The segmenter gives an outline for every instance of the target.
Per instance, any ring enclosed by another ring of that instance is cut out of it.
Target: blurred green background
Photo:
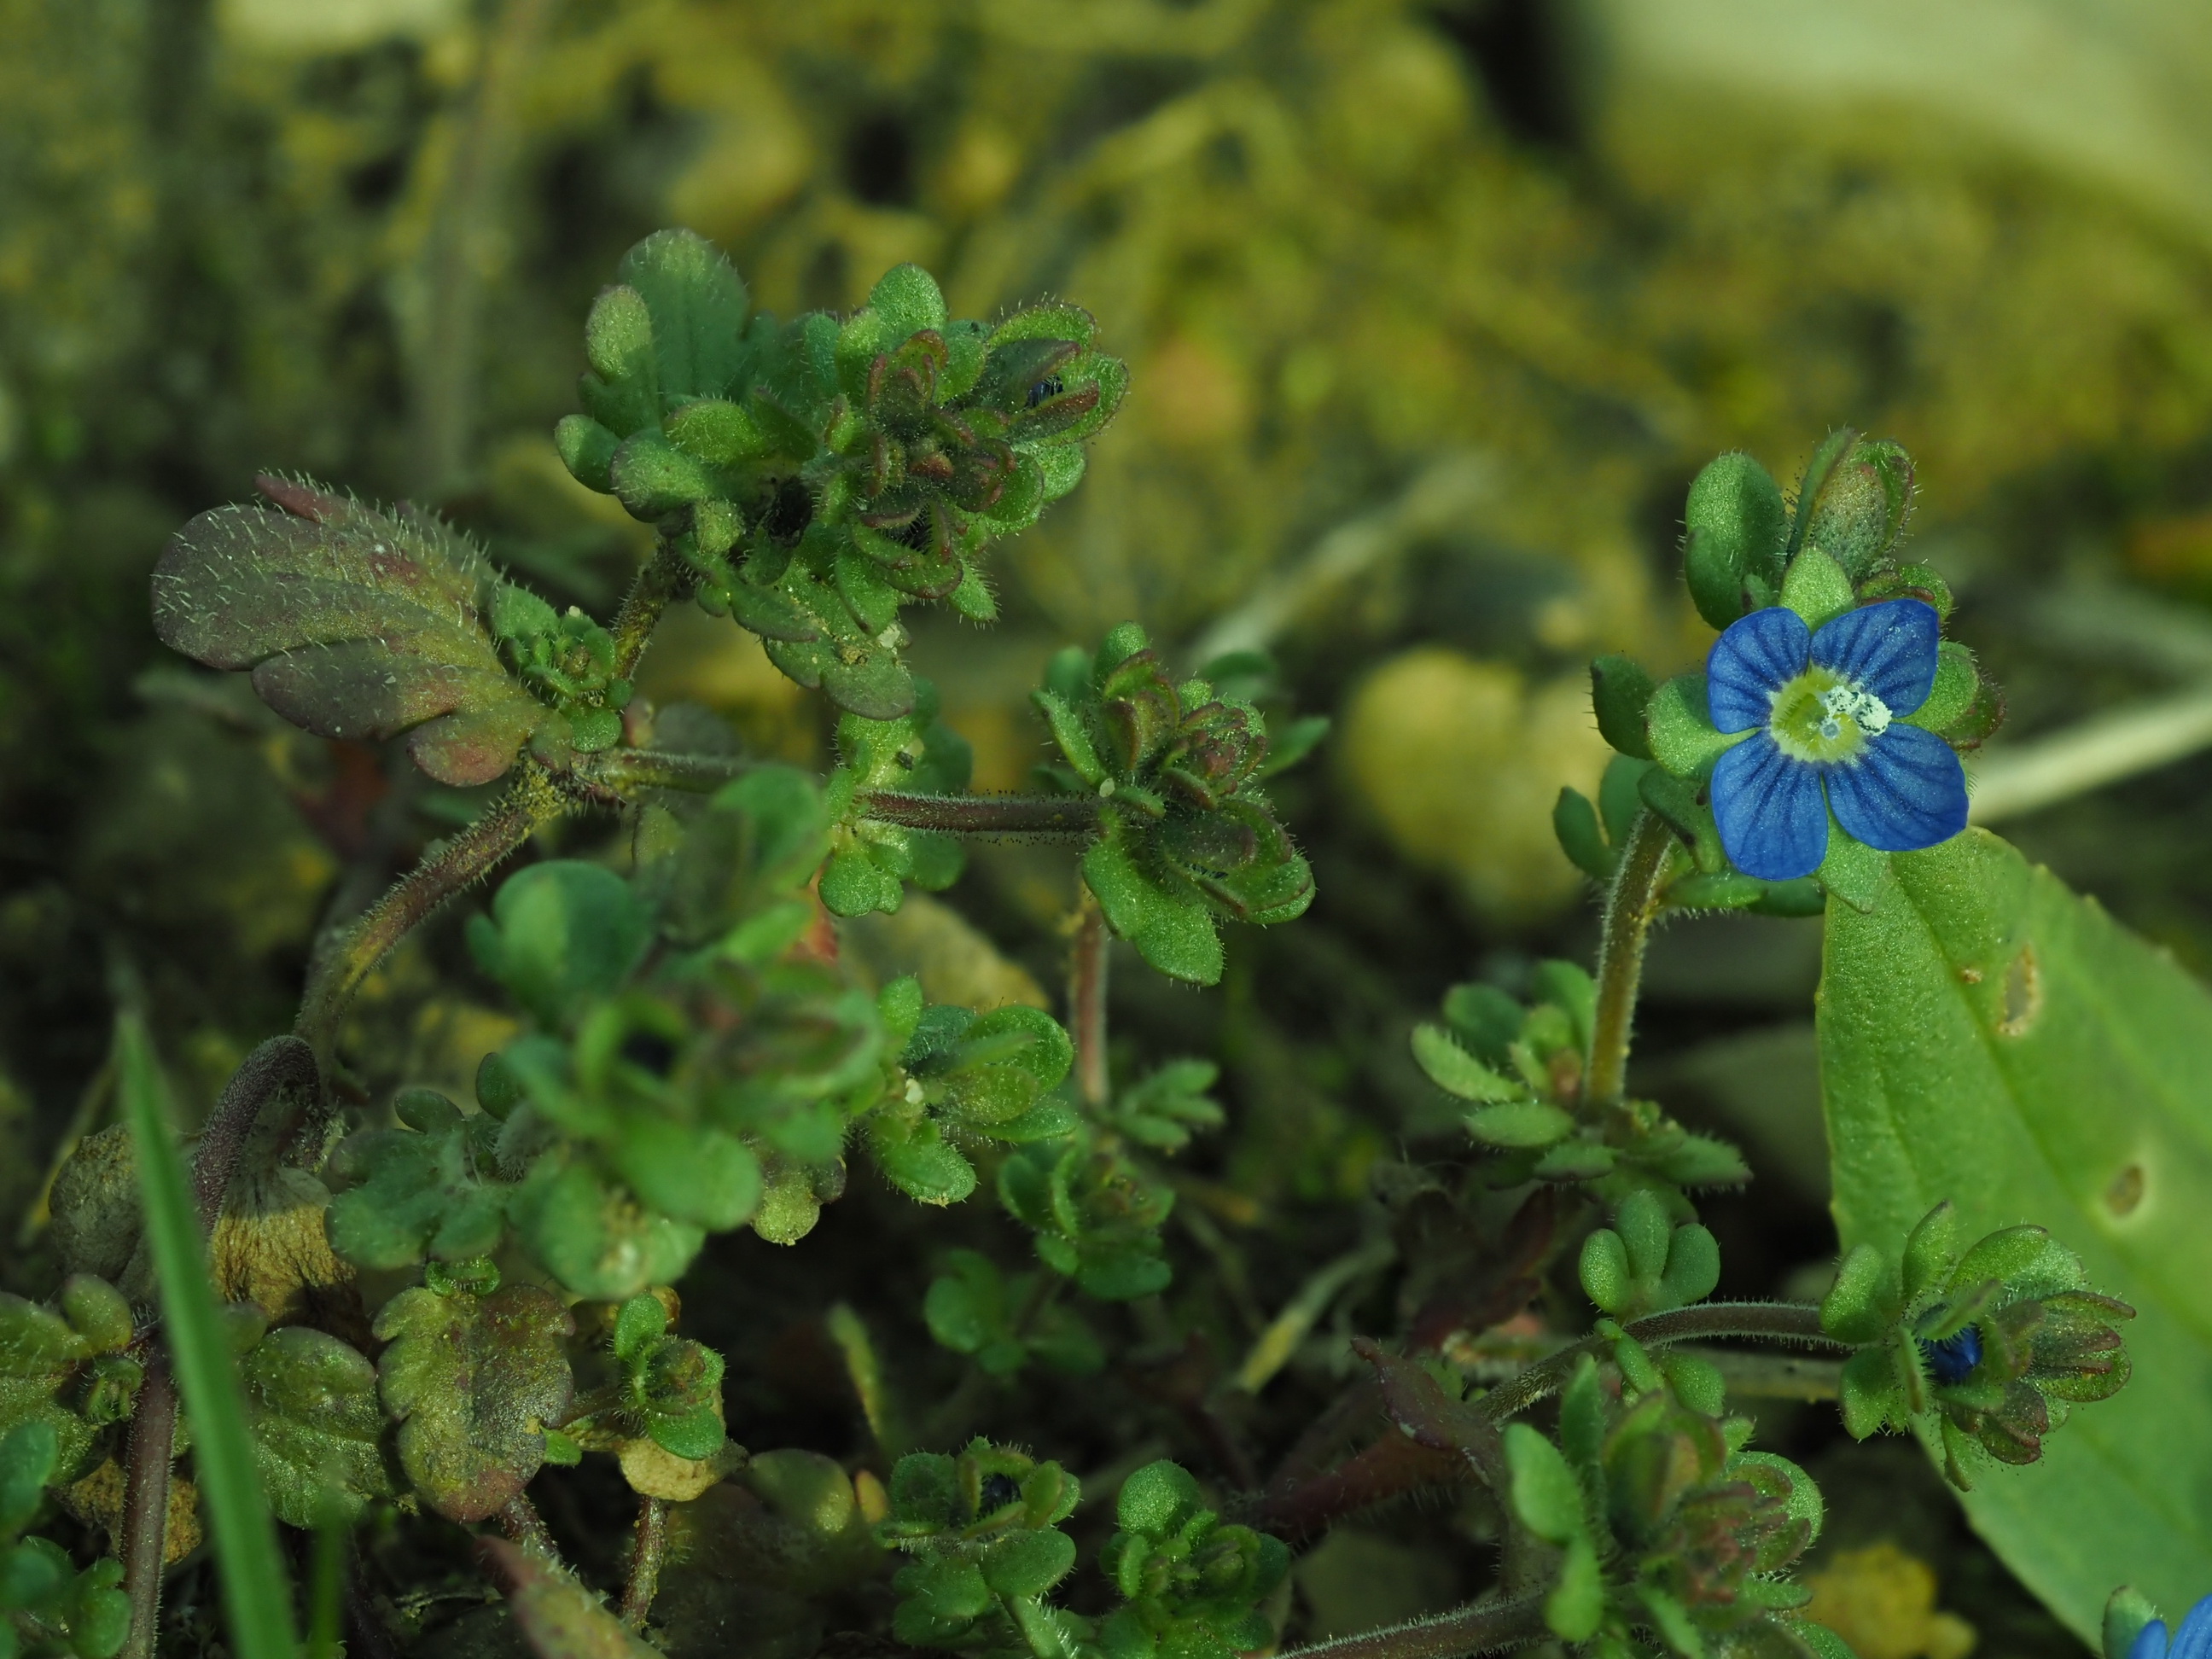
[[[371,753],[294,734],[234,687],[162,662],[147,621],[146,577],[170,528],[278,468],[439,506],[557,599],[608,607],[650,534],[566,478],[549,434],[572,401],[583,312],[631,240],[673,222],[719,241],[770,310],[852,307],[893,263],[928,264],[963,315],[1054,292],[1091,307],[1135,386],[1078,493],[998,556],[1007,620],[990,634],[926,618],[914,655],[976,750],[978,788],[1018,787],[1042,742],[1024,697],[1051,649],[1134,616],[1185,657],[1261,643],[1338,726],[1323,758],[1280,792],[1322,886],[1310,920],[1234,944],[1229,987],[1206,1000],[1121,975],[1116,1011],[1139,1050],[1220,1055],[1239,1127],[1187,1205],[1250,1240],[1297,1236],[1290,1271],[1358,1234],[1360,1201],[1444,1125],[1404,1054],[1404,1030],[1446,983],[1589,948],[1590,906],[1548,830],[1553,798],[1601,769],[1582,665],[1606,649],[1674,669],[1710,640],[1680,592],[1675,550],[1685,485],[1717,450],[1746,447],[1786,478],[1834,423],[1902,440],[1919,461],[1918,548],[1960,591],[1959,630],[2008,686],[2013,744],[2111,709],[2201,702],[2212,653],[2212,23],[2185,0],[0,0],[0,1198],[26,1203],[71,1115],[88,1122],[115,1000],[143,999],[193,1100],[289,1013],[316,917],[351,908],[470,805]],[[1817,925],[1717,921],[1676,928],[1655,957],[1643,1085],[1746,1139],[1762,1186],[1719,1207],[1735,1289],[1770,1291],[1830,1249],[1809,1029]],[[2212,884],[2202,818],[2212,763],[2187,759],[2004,821],[2004,831],[2200,969],[2212,963]],[[940,995],[1034,998],[1052,981],[1069,866],[1048,848],[985,848],[960,888],[854,940],[861,960],[937,963]],[[821,760],[823,714],[729,625],[684,616],[648,659],[647,694],[709,703],[763,751]],[[463,1077],[502,1018],[437,930],[382,975],[365,1014],[386,1042],[380,1082]],[[1449,1575],[1404,1540],[1301,1577],[1310,1598],[1449,1597]],[[1956,1656],[1923,1596],[1891,1649],[1862,1632],[1864,1659]],[[1998,1571],[1932,1521],[1905,1545],[1973,1583]],[[2001,1585],[1981,1613],[2030,1649],[2050,1633]],[[1279,1302],[1264,1267],[1230,1300]]]

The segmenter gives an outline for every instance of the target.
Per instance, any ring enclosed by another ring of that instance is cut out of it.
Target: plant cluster
[[[889,1187],[929,1207],[988,1195],[1031,1239],[1033,1262],[947,1251],[921,1312],[980,1389],[1035,1366],[1084,1374],[1113,1358],[1095,1304],[1135,1304],[1169,1333],[1170,1158],[1225,1119],[1209,1061],[1172,1059],[1128,1082],[1109,1065],[1104,975],[1112,938],[1178,981],[1224,977],[1223,921],[1271,926],[1305,910],[1315,880],[1261,786],[1319,740],[1321,723],[1283,720],[1264,659],[1226,657],[1184,678],[1133,623],[1051,659],[1035,701],[1055,752],[1030,794],[970,793],[966,750],[902,659],[902,606],[943,599],[975,621],[994,614],[981,552],[1072,488],[1127,379],[1074,307],[1045,304],[988,325],[952,320],[926,274],[894,270],[852,318],[756,316],[730,268],[697,237],[662,232],[634,249],[587,322],[583,404],[556,435],[570,471],[657,528],[657,548],[614,617],[556,612],[434,519],[282,479],[179,530],[155,581],[162,638],[325,737],[396,738],[435,781],[507,789],[317,954],[296,1029],[241,1066],[183,1172],[162,1129],[158,1072],[136,1027],[118,1038],[143,1206],[83,1153],[56,1192],[68,1277],[52,1303],[0,1303],[0,1530],[15,1540],[48,1493],[109,1528],[126,1559],[76,1571],[39,1539],[9,1542],[3,1632],[88,1659],[154,1643],[162,1561],[204,1515],[222,1557],[242,1659],[277,1659],[290,1635],[268,1520],[331,1538],[409,1514],[501,1531],[480,1552],[538,1653],[627,1652],[652,1632],[672,1510],[749,1493],[744,1537],[802,1601],[890,1579],[890,1634],[908,1646],[1030,1659],[1227,1659],[1277,1641],[1290,1547],[1358,1509],[1439,1481],[1482,1489],[1503,1530],[1498,1584],[1458,1613],[1362,1639],[1376,1656],[1477,1652],[1553,1638],[1601,1658],[1843,1653],[1790,1575],[1820,1529],[1821,1498],[1802,1469],[1754,1449],[1712,1342],[1779,1340],[1825,1355],[1851,1433],[1909,1428],[1939,1443],[1952,1480],[2037,1458],[2068,1410],[2129,1380],[2118,1328],[2133,1312],[2040,1229],[1978,1230],[1941,1205],[1903,1239],[1856,1239],[1824,1304],[1714,1303],[1722,1261],[1696,1195],[1749,1178],[1738,1152],[1626,1092],[1626,1059],[1645,939],[1670,908],[1869,915],[1900,902],[1890,855],[1950,844],[1965,823],[1958,763],[1998,708],[1967,654],[1938,638],[1949,599],[1934,573],[1897,556],[1911,477],[1902,452],[1841,432],[1820,447],[1791,511],[1757,464],[1725,456],[1692,488],[1686,556],[1692,598],[1722,633],[1704,673],[1658,682],[1625,658],[1595,665],[1598,722],[1621,754],[1595,802],[1561,798],[1561,844],[1608,891],[1598,964],[1541,963],[1524,1000],[1468,983],[1412,1039],[1416,1061],[1465,1114],[1454,1206],[1508,1217],[1472,1304],[1418,1310],[1397,1352],[1362,1337],[1364,1401],[1389,1421],[1339,1465],[1212,1491],[1171,1459],[1127,1474],[1096,1569],[1112,1604],[1094,1614],[1056,1598],[1077,1564],[1078,1483],[1056,1462],[980,1437],[957,1452],[912,1449],[858,1318],[829,1316],[877,1440],[875,1468],[738,1443],[720,1355],[684,1331],[678,1282],[715,1232],[800,1244],[866,1157]],[[913,977],[866,988],[841,955],[837,924],[956,878],[963,836],[1058,836],[1081,844],[1066,1024],[1036,1008],[932,1005]],[[536,860],[502,879],[466,940],[521,1024],[478,1068],[471,1103],[413,1088],[349,1119],[349,1000],[402,936],[557,817],[614,810],[629,832],[614,856]],[[635,666],[666,606],[688,598],[760,635],[782,671],[838,705],[839,765],[826,780],[677,733],[635,694]],[[618,1613],[580,1589],[530,1498],[542,1468],[609,1457],[638,1505]],[[1596,1317],[1526,1364],[1487,1370],[1472,1340],[1522,1310],[1569,1260]],[[310,1624],[337,1605],[337,1566],[317,1572]],[[198,1490],[171,1478],[179,1444],[191,1449]]]

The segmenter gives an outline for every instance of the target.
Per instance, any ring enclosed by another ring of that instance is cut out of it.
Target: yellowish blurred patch
[[[711,617],[688,605],[669,610],[641,666],[639,689],[659,707],[682,701],[702,705],[732,722],[756,754],[812,765],[819,759],[816,705],[808,693],[782,675],[769,660],[758,638],[726,619]]]
[[[1610,752],[1594,726],[1584,678],[1571,674],[1532,684],[1513,666],[1476,659],[1442,647],[1420,647],[1385,661],[1348,700],[1336,749],[1340,775],[1405,858],[1424,868],[1453,878],[1472,907],[1486,919],[1510,921],[1541,915],[1571,894],[1581,879],[1557,848],[1550,827],[1551,808],[1563,786],[1593,793]]]
[[[967,1006],[981,1012],[1012,1004],[1048,1008],[1047,994],[1026,969],[1002,955],[990,940],[948,905],[920,892],[910,892],[896,913],[856,917],[839,924],[845,952],[878,986],[905,975],[917,975],[928,1001]]]
[[[1862,1548],[1838,1552],[1827,1565],[1806,1577],[1814,1595],[1806,1615],[1839,1635],[1861,1659],[1964,1659],[1977,1645],[1978,1633],[1971,1624],[1954,1614],[1936,1610],[1937,1578],[1929,1565],[1887,1540]]]

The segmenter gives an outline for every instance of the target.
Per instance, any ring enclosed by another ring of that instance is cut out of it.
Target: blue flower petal
[[[2204,1659],[2212,1655],[2212,1596],[2207,1596],[2196,1604],[2185,1617],[2166,1659]]]
[[[1715,767],[1710,787],[1710,799],[1724,848],[1740,871],[1766,880],[1786,880],[1814,873],[1826,857],[1829,817],[1816,767],[1786,757],[1768,734],[1763,732],[1725,752]]]
[[[1871,740],[1857,762],[1826,769],[1828,799],[1840,824],[1856,839],[1881,851],[1916,851],[1948,839],[1966,826],[1968,805],[1963,769],[1956,754],[1936,735],[1910,725],[1897,724]]]
[[[2126,1659],[2167,1659],[2167,1629],[2163,1620],[2153,1620],[2141,1630],[2129,1649]]]
[[[1832,619],[1811,637],[1810,661],[1841,672],[1880,699],[1896,717],[1917,711],[1930,693],[1937,670],[1941,624],[1936,611],[1921,599],[1905,598],[1865,606]]]
[[[1769,717],[1773,693],[1806,669],[1810,636],[1803,620],[1786,607],[1772,606],[1754,611],[1729,625],[1711,649],[1707,665],[1707,692],[1710,714],[1717,730],[1727,734],[1763,725]]]

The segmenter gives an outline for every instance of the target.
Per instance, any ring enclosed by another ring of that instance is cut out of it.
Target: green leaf
[[[1000,1595],[1032,1596],[1043,1595],[1073,1567],[1077,1552],[1073,1540],[1054,1528],[1018,1530],[993,1544],[985,1553],[981,1565],[987,1583]]]
[[[629,1193],[604,1181],[586,1164],[554,1156],[542,1159],[513,1199],[510,1212],[523,1244],[562,1285],[581,1297],[619,1301],[654,1283],[672,1283],[680,1277],[705,1240],[703,1229],[644,1210]]]
[[[619,284],[600,291],[588,313],[585,327],[585,351],[589,370],[580,390],[588,411],[618,439],[654,423],[660,415],[660,399],[651,313],[636,289]]]
[[[557,717],[507,672],[479,604],[496,579],[479,554],[444,523],[417,512],[390,516],[311,485],[264,479],[262,487],[288,511],[234,505],[199,514],[173,535],[152,579],[155,628],[164,644],[213,668],[252,671],[253,689],[276,712],[319,737],[372,740],[409,732],[410,756],[434,780],[457,787],[489,782],[507,772],[530,738]]]
[[[1083,857],[1083,873],[1115,933],[1128,940],[1153,968],[1169,976],[1200,985],[1212,985],[1219,980],[1225,960],[1213,918],[1204,899],[1194,892],[1182,891],[1143,869],[1121,838],[1110,834],[1093,843]]]
[[[1516,1515],[1534,1532],[1548,1541],[1564,1546],[1587,1534],[1582,1486],[1559,1448],[1541,1433],[1526,1424],[1512,1423],[1504,1429],[1504,1452],[1511,1479],[1510,1498]]]
[[[1548,1146],[1564,1139],[1573,1131],[1574,1120],[1561,1109],[1545,1103],[1523,1100],[1480,1107],[1467,1115],[1465,1124],[1471,1136],[1486,1146],[1507,1149],[1530,1149]]]
[[[1742,739],[1742,734],[1721,734],[1713,726],[1708,708],[1705,678],[1701,672],[1674,677],[1658,688],[1647,705],[1646,728],[1651,754],[1662,769],[1678,777],[1699,780],[1708,775],[1719,757]]]
[[[166,1334],[182,1401],[194,1432],[194,1467],[215,1543],[230,1643],[240,1659],[294,1659],[298,1646],[286,1574],[256,1466],[256,1452],[236,1368],[210,1283],[195,1203],[167,1122],[165,1085],[146,1032],[135,1017],[118,1019],[119,1097],[135,1143],[145,1221],[145,1238],[161,1290]]]
[[[654,1443],[675,1456],[695,1462],[711,1457],[720,1449],[727,1438],[723,1422],[710,1407],[700,1406],[677,1416],[653,1415],[648,1421],[648,1434]]]
[[[586,1000],[611,993],[627,979],[652,939],[652,917],[623,879],[602,866],[575,860],[551,860],[526,867],[502,883],[495,897],[489,921],[480,918],[469,932],[470,944],[483,969],[501,980],[543,1024],[556,1028],[566,1022]]]
[[[2212,996],[2185,972],[1986,831],[1971,830],[1939,848],[1894,856],[1871,912],[1831,908],[1819,1016],[1823,1079],[1834,1157],[1835,1211],[1844,1243],[1896,1252],[1933,1205],[1949,1199],[1963,1238],[2033,1219],[2081,1257],[2090,1283],[2142,1310],[2129,1339],[2134,1380],[2112,1400],[2081,1407],[2046,1439],[2039,1464],[1979,1474],[1964,1501],[1976,1525],[2013,1570],[2084,1639],[2094,1639],[2111,1586],[2130,1582],[2166,1607],[2187,1606],[2203,1591],[2212,1522],[2190,1495],[2212,1486],[2212,1431],[2201,1406],[2212,1394],[2212,1236],[2203,1225],[2212,1182]]]
[[[1413,1054],[1422,1069],[1437,1086],[1459,1098],[1487,1103],[1510,1101],[1526,1097],[1527,1088],[1516,1079],[1509,1078],[1480,1062],[1440,1026],[1425,1024],[1416,1026],[1412,1037]]]
[[[959,1202],[974,1191],[978,1181],[974,1165],[958,1149],[945,1142],[937,1124],[918,1108],[910,1112],[878,1111],[866,1119],[866,1132],[870,1154],[887,1178],[903,1193],[920,1202],[942,1206]]]
[[[1970,710],[1980,689],[1979,674],[1971,651],[1962,644],[1948,640],[1940,641],[1937,672],[1929,696],[1917,709],[1900,716],[1909,723],[1941,734]]]
[[[1724,629],[1747,611],[1747,579],[1756,579],[1770,593],[1779,582],[1786,524],[1781,489],[1762,465],[1748,455],[1733,452],[1708,463],[1691,485],[1685,508],[1685,572],[1693,603],[1704,619],[1715,628]]]
[[[908,1069],[923,1082],[930,1106],[959,1127],[985,1133],[1019,1117],[1065,1078],[1073,1061],[1073,1042],[1057,1022],[1042,1010],[1011,1004],[979,1017],[963,1008],[933,1008],[927,1012],[904,1057]]]
[[[1824,623],[1855,608],[1856,600],[1849,578],[1834,560],[1817,547],[1807,546],[1793,558],[1782,586],[1781,604],[1796,611],[1809,629],[1817,631]]]
[[[609,462],[609,477],[614,493],[632,516],[650,524],[683,507],[716,496],[723,489],[714,469],[694,455],[665,441],[656,431],[634,434],[614,452]]]
[[[496,1148],[500,1121],[487,1115],[459,1119],[425,1132],[403,1128],[364,1131],[349,1138],[337,1153],[336,1170],[357,1184],[335,1197],[325,1217],[331,1247],[339,1255],[360,1267],[388,1269],[407,1267],[426,1257],[451,1261],[492,1255],[504,1236],[510,1185],[498,1179]]]
[[[1189,1512],[1200,1507],[1200,1495],[1196,1480],[1173,1460],[1161,1459],[1138,1470],[1126,1480],[1117,1498],[1116,1519],[1122,1529],[1156,1537],[1164,1536],[1178,1526]]]
[[[619,268],[620,279],[640,294],[651,317],[651,341],[657,364],[659,392],[671,401],[694,397],[719,397],[729,391],[740,362],[749,303],[744,286],[726,258],[702,238],[687,229],[658,230],[627,252]]]
[[[611,1343],[617,1358],[626,1363],[642,1361],[653,1347],[656,1346],[668,1330],[668,1310],[659,1297],[649,1292],[642,1292],[625,1301],[618,1310]]]
[[[58,1395],[70,1388],[92,1355],[92,1347],[63,1317],[42,1305],[13,1295],[0,1293],[0,1431],[35,1426],[55,1437],[59,1480],[72,1480],[82,1473],[93,1441],[93,1428],[82,1415],[64,1404]]]
[[[1560,1564],[1559,1575],[1544,1603],[1546,1623],[1554,1634],[1569,1642],[1584,1641],[1597,1631],[1605,1609],[1605,1589],[1595,1548],[1587,1536],[1578,1535],[1571,1540]]]
[[[1826,1333],[1844,1341],[1864,1345],[1880,1340],[1899,1316],[1903,1304],[1896,1286],[1894,1267],[1883,1251],[1863,1243],[1849,1250],[1838,1269],[1836,1280],[1821,1304],[1821,1325]]]
[[[1593,708],[1601,735],[1618,752],[1636,759],[1653,759],[1646,731],[1646,711],[1656,688],[1648,672],[1632,659],[1617,654],[1599,657],[1591,665]]]
[[[1889,855],[1855,840],[1837,823],[1831,813],[1826,852],[1818,876],[1823,886],[1832,896],[1855,911],[1865,913],[1874,909],[1885,888]]]
[[[430,1506],[449,1519],[468,1522],[489,1518],[521,1492],[544,1458],[544,1426],[567,1417],[574,1387],[563,1343],[574,1331],[574,1320],[556,1297],[538,1286],[518,1284],[479,1298],[465,1292],[446,1297],[422,1286],[403,1291],[385,1305],[374,1325],[376,1337],[388,1344],[377,1366],[383,1404],[399,1424],[397,1452],[408,1477]]]
[[[392,1494],[380,1443],[386,1420],[379,1402],[377,1369],[353,1347],[325,1332],[296,1326],[273,1330],[241,1360],[240,1368],[261,1480],[277,1518],[299,1528],[353,1521],[362,1513],[370,1499]]]
[[[927,270],[913,264],[903,264],[886,272],[875,284],[868,298],[868,307],[882,316],[889,331],[889,343],[893,345],[919,330],[944,328],[947,317],[945,302],[936,282]]]

